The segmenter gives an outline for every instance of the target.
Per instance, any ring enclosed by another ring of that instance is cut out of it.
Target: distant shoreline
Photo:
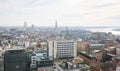
[[[111,29],[114,31],[120,31],[120,29]]]

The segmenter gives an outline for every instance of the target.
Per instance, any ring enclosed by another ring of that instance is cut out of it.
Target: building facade
[[[27,67],[28,69],[27,64],[28,66],[27,61],[27,57],[25,51],[22,49],[18,49],[20,50],[7,50],[4,55],[4,71],[27,71],[28,70]]]
[[[53,57],[49,56],[48,56],[46,52],[33,52],[32,56],[31,57],[31,65],[30,63],[31,67],[31,70],[44,71],[42,70],[49,71],[53,71]]]
[[[49,55],[49,56],[53,56],[55,58],[53,59],[60,58],[64,58],[71,57],[75,57],[77,54],[77,45],[76,41],[70,40],[52,40],[48,41],[48,47],[49,51],[48,49]]]

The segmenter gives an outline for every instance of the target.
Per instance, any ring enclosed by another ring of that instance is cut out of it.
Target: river
[[[86,30],[90,30],[92,32],[107,32],[105,33],[111,32],[111,33],[116,35],[120,35],[120,31],[112,30],[114,29],[118,29],[116,28],[91,28]]]

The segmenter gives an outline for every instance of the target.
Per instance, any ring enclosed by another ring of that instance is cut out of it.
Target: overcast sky
[[[116,26],[120,24],[120,0],[0,0],[0,25],[3,26],[22,26],[24,25],[24,21],[26,21],[29,26],[33,24],[36,26],[54,26],[55,24],[55,22],[56,18],[58,22],[58,26],[114,26],[112,25]]]

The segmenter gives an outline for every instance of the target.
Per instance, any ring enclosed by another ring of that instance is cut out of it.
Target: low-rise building
[[[48,55],[46,52],[33,52],[33,55],[31,57],[31,69],[44,70],[49,71],[53,71],[53,57],[49,56]]]
[[[83,59],[84,59],[85,63],[89,65],[91,65],[94,58],[96,58],[96,55],[88,54],[90,53],[82,51],[80,52],[79,53],[79,57]]]
[[[88,65],[84,63],[84,60],[78,57],[73,58],[75,59],[69,61],[68,59],[68,61],[64,61],[60,64],[57,64],[56,66],[56,70],[59,71],[89,71],[90,70],[90,66],[88,66]]]

